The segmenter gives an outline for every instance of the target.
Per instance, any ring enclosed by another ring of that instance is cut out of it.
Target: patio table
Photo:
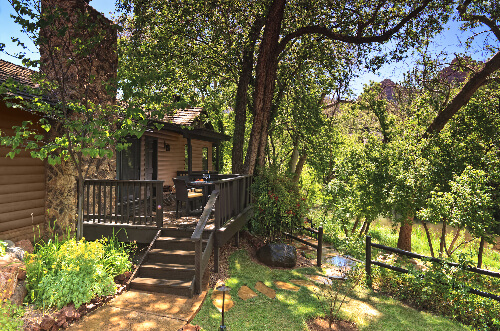
[[[203,208],[204,208],[208,200],[208,198],[211,193],[215,188],[215,183],[214,181],[210,181],[202,180],[204,181],[197,180],[196,181],[192,181],[188,182],[188,185],[202,188],[203,192]]]

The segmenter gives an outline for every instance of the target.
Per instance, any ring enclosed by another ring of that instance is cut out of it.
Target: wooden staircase
[[[191,236],[194,230],[186,230],[174,228],[163,228],[159,236],[150,248],[136,273],[136,277],[130,282],[130,288],[143,291],[172,294],[183,296],[192,297],[194,292],[195,262],[195,244],[191,240]],[[203,234],[203,238],[207,238],[211,233],[207,232]]]

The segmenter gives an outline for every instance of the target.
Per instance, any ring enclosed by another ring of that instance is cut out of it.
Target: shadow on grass
[[[308,279],[305,275],[316,274],[320,270],[313,268],[306,268],[291,270],[272,269],[253,262],[245,251],[240,250],[234,253],[229,259],[230,267],[230,277],[225,284],[231,288],[230,294],[236,305],[225,314],[225,323],[232,331],[255,330],[283,331],[292,330],[308,330],[305,321],[325,314],[321,304],[315,293],[306,287],[301,287],[297,292],[278,289],[274,284],[274,280],[288,282],[294,279]],[[467,330],[461,325],[443,318],[414,310],[390,298],[377,295],[370,290],[361,288],[353,294],[351,300],[344,305],[341,316],[345,319],[355,322],[361,330]],[[213,305],[210,298],[212,289],[209,294],[202,308],[192,323],[202,326],[204,330],[217,330],[221,322],[221,314]],[[255,289],[255,284],[260,281],[274,289],[277,297],[271,300]],[[257,293],[257,297],[243,301],[238,296],[238,290],[244,284]]]

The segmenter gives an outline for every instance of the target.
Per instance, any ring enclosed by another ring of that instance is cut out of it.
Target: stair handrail
[[[129,289],[131,281],[134,279],[137,273],[145,258],[152,248],[155,242],[161,234],[162,230],[161,229],[157,231],[157,233],[151,242],[146,251],[138,262],[134,271],[130,277],[126,284],[126,288]]]
[[[209,258],[212,253],[212,250],[214,246],[215,236],[215,232],[212,232],[204,250],[202,248],[202,237],[206,224],[219,195],[219,190],[214,190],[210,196],[196,227],[190,239],[195,243],[195,275],[193,280],[195,293],[197,294],[201,293],[202,279],[204,273],[207,267]]]
[[[197,241],[201,240],[202,235],[211,212],[219,195],[219,191],[218,190],[214,190],[211,194],[204,209],[195,229],[192,234],[191,239],[193,241]]]

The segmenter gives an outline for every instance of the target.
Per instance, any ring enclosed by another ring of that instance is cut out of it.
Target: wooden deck
[[[220,179],[214,182],[215,188],[202,210],[191,215],[175,218],[175,203],[166,202],[163,195],[162,182],[156,181],[110,181],[88,180],[83,184],[85,189],[84,198],[80,199],[79,210],[83,216],[83,235],[88,241],[116,235],[120,241],[150,244],[134,273],[130,286],[140,289],[168,293],[183,293],[190,296],[201,291],[201,281],[207,267],[210,256],[214,255],[214,271],[218,273],[219,261],[219,248],[234,237],[238,240],[238,233],[252,216],[253,210],[251,202],[251,175]],[[156,270],[153,274],[154,278],[148,277],[152,269]],[[174,250],[170,247],[182,247]],[[185,272],[179,273],[180,268]],[[143,266],[143,262],[150,263]]]

